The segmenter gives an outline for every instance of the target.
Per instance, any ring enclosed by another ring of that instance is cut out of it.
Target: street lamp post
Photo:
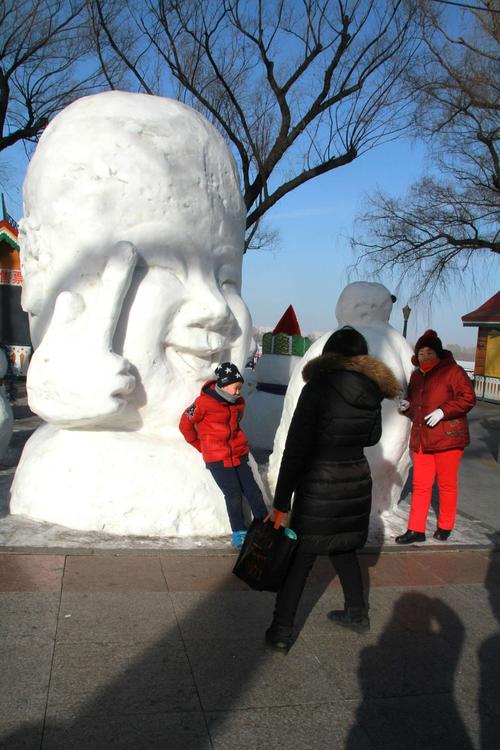
[[[407,303],[403,308],[402,310],[404,321],[403,332],[402,334],[405,339],[407,336],[407,329],[408,321],[411,311],[411,309]]]

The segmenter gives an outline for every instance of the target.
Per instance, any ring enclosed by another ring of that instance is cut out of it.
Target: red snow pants
[[[455,449],[433,453],[424,453],[420,450],[413,453],[413,481],[412,500],[408,526],[411,531],[425,532],[428,512],[431,501],[433,485],[437,474],[437,480],[439,492],[439,502],[438,527],[445,530],[453,529],[456,515],[458,490],[458,470],[464,449]]]

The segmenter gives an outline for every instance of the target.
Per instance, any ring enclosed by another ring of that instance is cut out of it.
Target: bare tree
[[[407,76],[409,85],[418,93],[418,106],[415,113],[417,133],[427,139],[435,169],[412,186],[405,197],[397,199],[380,192],[372,197],[370,209],[360,219],[359,235],[352,243],[359,253],[358,264],[367,265],[377,272],[392,271],[407,283],[416,296],[447,284],[452,276],[473,268],[475,259],[484,260],[500,253],[499,221],[500,217],[499,116],[500,107],[498,77],[500,18],[492,3],[482,0],[477,11],[466,10],[463,17],[450,24],[449,11],[447,20],[423,4],[422,29],[425,49],[412,74]],[[455,35],[447,31],[450,25],[461,29]]]
[[[119,42],[108,23],[102,0],[88,0],[94,14],[99,17],[101,46],[114,53],[140,90],[150,93],[173,92],[176,96],[205,113],[229,140],[239,165],[247,214],[247,244],[265,245],[270,240],[260,223],[264,216],[283,196],[315,177],[349,163],[380,142],[395,137],[405,125],[406,103],[399,81],[415,50],[414,24],[415,4],[412,0],[203,0],[146,0],[142,3],[127,2],[119,28],[129,30],[127,46]]]
[[[0,151],[22,141],[36,140],[52,116],[72,100],[107,85],[106,80],[102,73],[102,65],[112,66],[112,60],[96,61],[88,25],[86,3],[82,0],[0,0]],[[113,22],[114,14],[112,4],[108,2],[106,6],[109,22]],[[116,79],[117,71],[113,69],[113,74]]]

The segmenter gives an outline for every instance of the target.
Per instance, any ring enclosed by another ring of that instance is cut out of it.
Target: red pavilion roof
[[[500,323],[500,291],[499,291],[478,308],[474,311],[462,316],[462,319],[464,326],[470,326],[482,324],[495,324]]]

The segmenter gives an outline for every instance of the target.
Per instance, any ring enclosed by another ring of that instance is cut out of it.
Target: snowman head
[[[339,326],[349,325],[353,326],[358,325],[368,326],[388,322],[396,297],[382,284],[374,282],[357,281],[345,286],[338,299],[335,312]]]

